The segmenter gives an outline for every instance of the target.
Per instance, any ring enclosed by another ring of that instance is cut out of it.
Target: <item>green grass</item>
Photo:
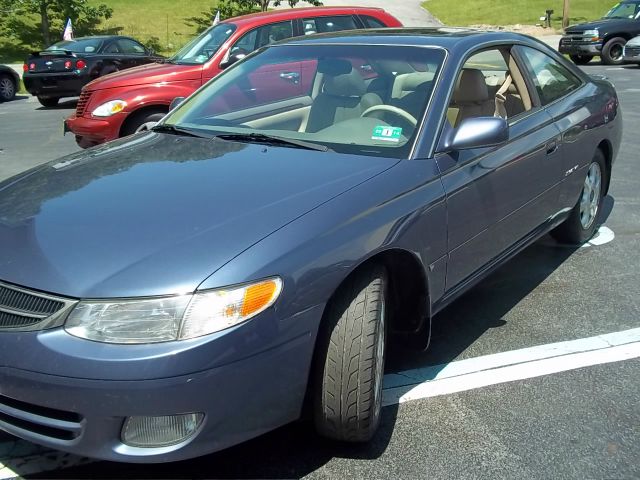
[[[496,26],[521,24],[526,25],[534,25],[540,22],[539,18],[545,14],[545,10],[549,8],[553,9],[552,26],[556,28],[561,28],[563,0],[464,0],[460,1],[444,0],[428,0],[421,5],[447,25],[465,26],[472,25],[492,25]],[[612,0],[571,0],[570,23],[575,24],[602,17],[618,1]]]
[[[195,27],[186,25],[184,20],[190,17],[199,16],[215,4],[215,0],[191,0],[187,1],[175,0],[88,0],[92,4],[105,4],[113,8],[113,17],[101,23],[101,27],[110,28],[121,27],[120,33],[136,38],[146,44],[155,36],[158,53],[172,54],[195,35]],[[18,44],[8,38],[0,37],[0,63],[22,63],[30,50]]]

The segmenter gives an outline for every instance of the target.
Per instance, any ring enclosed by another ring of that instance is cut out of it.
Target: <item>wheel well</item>
[[[165,114],[169,111],[169,107],[165,105],[154,104],[140,108],[129,114],[123,123],[120,129],[120,136],[124,135],[131,123],[143,116],[149,115],[155,113],[161,113]]]
[[[618,33],[614,34],[610,34],[606,36],[603,40],[603,46],[610,40],[614,38],[623,38],[628,41],[632,38],[632,36],[626,33]]]
[[[613,156],[612,147],[608,140],[602,140],[597,148],[602,152],[605,158],[606,169],[607,169],[606,175],[606,179],[605,194],[609,191],[610,179],[612,171],[612,158]]]

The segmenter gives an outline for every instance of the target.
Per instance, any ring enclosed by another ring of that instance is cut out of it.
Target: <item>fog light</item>
[[[122,442],[130,446],[148,448],[169,446],[177,444],[186,440],[194,434],[202,422],[205,414],[199,413],[184,414],[163,416],[143,416],[129,417],[125,422],[122,432]]]

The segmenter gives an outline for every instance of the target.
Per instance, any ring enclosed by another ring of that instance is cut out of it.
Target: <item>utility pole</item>
[[[564,0],[563,11],[563,15],[562,26],[563,30],[569,26],[569,14],[570,0]]]

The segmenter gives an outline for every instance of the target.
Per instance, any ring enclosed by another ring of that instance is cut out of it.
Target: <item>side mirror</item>
[[[185,99],[185,97],[175,97],[171,102],[169,108],[170,111],[174,110],[176,108],[181,104],[182,104]]]
[[[509,135],[509,127],[506,119],[498,117],[476,117],[464,119],[457,128],[453,129],[449,134],[443,146],[445,151],[454,151],[477,148],[482,148],[500,145],[508,141]]]
[[[154,49],[152,48],[147,48],[147,54],[150,56],[154,56],[156,53]]]
[[[247,56],[247,52],[241,49],[238,49],[229,55],[227,59],[223,60],[220,64],[220,68],[225,69],[243,59]]]

